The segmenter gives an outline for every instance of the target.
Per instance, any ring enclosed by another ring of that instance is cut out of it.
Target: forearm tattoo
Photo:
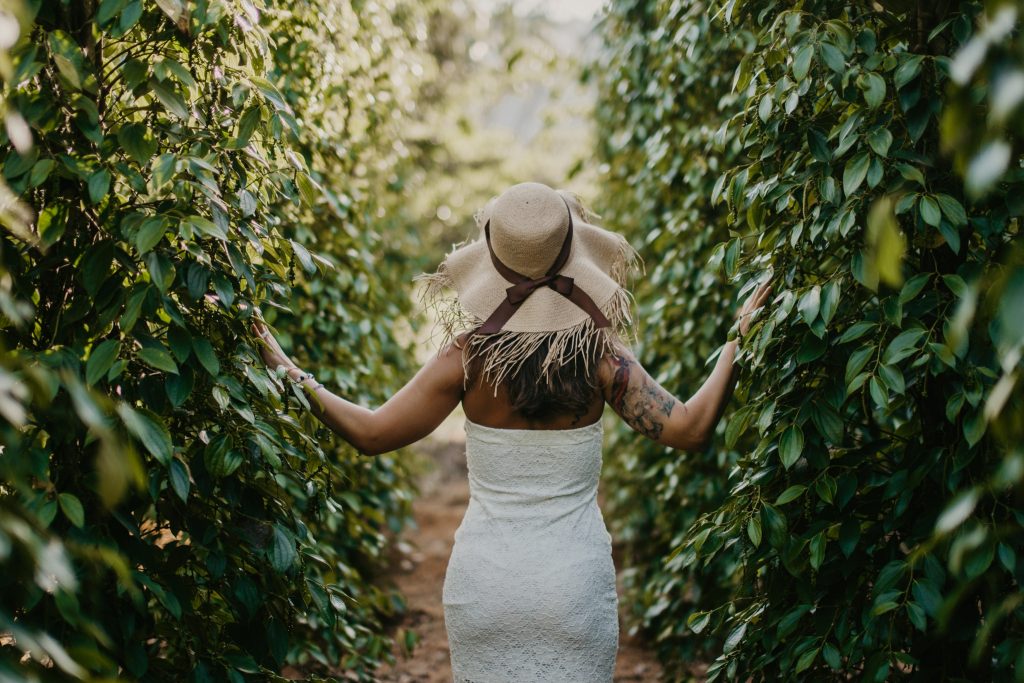
[[[632,428],[650,438],[657,440],[661,435],[664,425],[663,420],[670,416],[676,402],[675,398],[650,379],[632,359],[618,354],[608,356],[615,371],[610,385],[608,401],[613,408]]]

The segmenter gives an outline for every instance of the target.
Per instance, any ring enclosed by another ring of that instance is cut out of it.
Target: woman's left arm
[[[463,394],[463,369],[460,349],[452,343],[429,360],[406,385],[375,410],[367,409],[332,393],[308,378],[302,382],[308,389],[311,410],[324,424],[363,454],[374,455],[392,451],[415,442],[431,433],[460,402]],[[303,372],[283,351],[274,337],[262,322],[253,323],[253,329],[261,341],[261,355],[269,367],[275,368],[282,364],[291,378],[298,381]]]

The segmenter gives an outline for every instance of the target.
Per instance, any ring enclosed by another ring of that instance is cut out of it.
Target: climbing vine
[[[1024,545],[1018,496],[1024,464],[1020,438],[1024,422],[1020,387],[1024,262],[1018,240],[1024,193],[1021,137],[1024,62],[1019,3],[899,3],[614,1],[602,28],[609,51],[598,66],[600,153],[609,167],[603,212],[609,224],[629,234],[651,266],[639,293],[642,357],[664,383],[687,397],[708,374],[707,361],[726,338],[735,309],[765,271],[773,273],[775,298],[744,340],[737,396],[714,446],[708,452],[682,454],[619,437],[609,469],[615,531],[629,543],[632,624],[653,636],[672,677],[691,676],[687,662],[706,660],[710,680],[896,680],[1014,680],[1024,654],[1020,583]]]
[[[0,678],[7,680],[276,680],[285,664],[367,680],[391,647],[380,622],[401,600],[369,581],[382,565],[387,533],[401,528],[409,513],[410,480],[400,458],[363,458],[334,439],[303,409],[306,396],[262,364],[247,326],[259,310],[297,359],[338,393],[366,402],[382,398],[409,369],[393,323],[406,313],[406,303],[388,293],[406,279],[399,239],[383,236],[402,219],[397,192],[405,163],[395,140],[415,94],[420,10],[399,0],[356,3],[213,0],[189,4],[179,0],[11,0],[2,4],[0,57],[5,123],[0,158],[6,190],[0,237],[0,345]]]

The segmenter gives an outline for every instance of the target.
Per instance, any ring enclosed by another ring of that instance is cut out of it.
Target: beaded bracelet
[[[292,376],[286,370],[286,374],[293,383],[305,386],[304,383],[307,380],[317,380],[312,372],[303,372],[298,379],[292,379]],[[318,383],[309,390],[314,391],[325,386],[321,383]]]

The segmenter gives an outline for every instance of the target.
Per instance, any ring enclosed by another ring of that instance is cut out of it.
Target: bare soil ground
[[[396,628],[396,665],[382,667],[378,672],[381,683],[448,683],[452,682],[449,651],[441,601],[444,575],[454,541],[454,534],[463,517],[469,498],[463,435],[459,426],[438,433],[422,443],[422,453],[427,462],[427,469],[419,478],[421,493],[413,505],[416,524],[405,532],[388,577],[408,599],[408,610]],[[620,617],[620,643],[614,681],[619,682],[659,682],[661,670],[652,653],[645,649],[643,644],[627,634]],[[400,642],[405,631],[413,631],[420,639],[411,653],[405,651]]]

